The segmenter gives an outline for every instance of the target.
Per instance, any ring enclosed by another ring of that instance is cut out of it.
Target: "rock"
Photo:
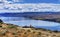
[[[3,22],[0,18],[0,23],[4,23]]]

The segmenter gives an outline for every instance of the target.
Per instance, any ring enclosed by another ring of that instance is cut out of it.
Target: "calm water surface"
[[[59,26],[60,26],[60,24],[60,23],[52,22],[39,20],[36,20],[23,17],[0,17],[1,20],[2,18],[3,22],[8,23],[15,24],[16,25],[23,26],[27,25],[27,26],[31,25],[35,27],[46,27],[44,28],[50,27],[54,27],[53,29],[51,28],[52,30],[56,29],[56,26],[59,31],[59,29],[60,27],[57,26]]]

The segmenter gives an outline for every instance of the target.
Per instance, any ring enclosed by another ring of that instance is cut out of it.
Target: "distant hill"
[[[0,13],[0,16],[3,17],[23,17],[33,19],[38,20],[51,21],[56,22],[60,22],[60,12],[24,12],[22,13]]]
[[[31,16],[35,15],[37,16],[40,15],[50,15],[48,14],[55,15],[59,15],[60,13],[60,12],[24,12],[16,13],[18,12],[14,13],[0,13],[0,16],[8,17],[16,17],[25,16],[29,15],[27,16],[33,15]],[[7,15],[8,15],[9,16],[7,16]]]

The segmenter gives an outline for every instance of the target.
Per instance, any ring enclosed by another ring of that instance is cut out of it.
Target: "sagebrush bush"
[[[9,24],[8,28],[16,28],[16,26],[10,25]]]

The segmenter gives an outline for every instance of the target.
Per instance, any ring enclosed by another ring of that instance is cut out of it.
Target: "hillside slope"
[[[30,26],[26,27],[28,26],[23,27],[11,24],[9,24],[3,23],[1,20],[0,25],[0,37],[60,37],[60,32],[56,31],[52,31],[40,28],[38,29],[39,28],[35,28]]]

